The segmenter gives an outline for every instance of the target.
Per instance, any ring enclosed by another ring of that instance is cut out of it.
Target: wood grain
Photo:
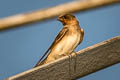
[[[60,15],[60,14],[72,12],[82,12],[87,10],[94,9],[98,7],[102,7],[108,5],[110,5],[114,3],[120,3],[120,0],[86,0],[80,1],[82,0],[78,0],[76,1],[67,3],[59,5],[53,7],[40,10],[34,11],[27,13],[20,14],[8,17],[1,19],[0,20],[0,30],[4,30],[12,28],[22,27],[21,25],[29,24],[32,23],[45,20],[48,19],[50,19]]]
[[[71,58],[67,56],[64,57],[52,62],[35,68],[24,72],[8,78],[7,80],[69,80],[79,78],[85,76],[89,74],[97,71],[110,66],[112,65],[120,62],[120,36],[118,36],[113,38],[100,43],[94,45],[79,51],[78,53],[77,51],[77,56],[73,53]],[[76,66],[75,64],[76,62]]]

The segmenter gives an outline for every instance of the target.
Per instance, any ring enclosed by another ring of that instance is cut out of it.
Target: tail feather
[[[36,67],[44,64],[46,59],[45,58],[42,62],[38,62],[34,67],[35,68]]]

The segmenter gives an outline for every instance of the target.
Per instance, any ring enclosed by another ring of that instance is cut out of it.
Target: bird
[[[52,44],[48,49],[43,55],[38,62],[34,67],[35,67],[51,62],[64,56],[70,55],[74,50],[83,40],[84,34],[84,30],[81,28],[77,19],[73,14],[69,13],[64,13],[66,14],[62,14],[56,19],[59,21],[63,24],[64,27],[62,29],[56,37]]]

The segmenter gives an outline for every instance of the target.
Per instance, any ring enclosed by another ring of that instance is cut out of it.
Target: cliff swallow
[[[80,26],[78,21],[74,15],[67,13],[69,14],[63,14],[59,16],[57,20],[58,20],[62,23],[64,27],[63,28],[56,37],[52,44],[44,54],[35,66],[36,67],[40,65],[45,64],[49,62],[53,61],[64,56],[71,54],[78,45],[82,42],[84,35],[84,31]],[[46,56],[47,54],[47,57],[45,58],[44,57]],[[43,58],[45,59],[43,60],[42,60]]]

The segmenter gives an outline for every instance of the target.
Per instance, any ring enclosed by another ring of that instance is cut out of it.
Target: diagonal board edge
[[[70,56],[66,56],[54,61],[49,63],[32,69],[16,75],[8,78],[7,80],[67,80],[79,78],[89,74],[97,71],[112,65],[120,62],[120,36],[118,36],[113,38],[102,42],[89,47],[79,51],[79,52],[75,53],[78,54],[72,53],[71,59]]]

